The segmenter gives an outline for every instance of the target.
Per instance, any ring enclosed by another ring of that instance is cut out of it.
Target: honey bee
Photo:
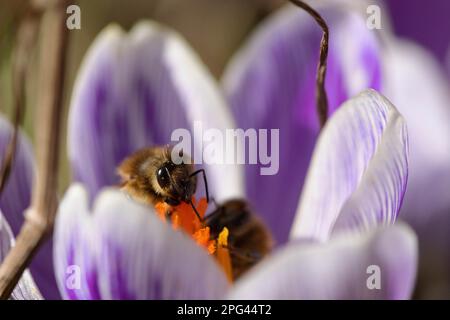
[[[204,169],[195,170],[191,160],[176,165],[171,158],[172,148],[168,146],[161,147],[150,147],[139,150],[124,160],[118,167],[118,173],[122,179],[121,187],[133,198],[148,205],[155,205],[159,202],[164,202],[173,207],[183,202],[190,204],[202,224],[210,228],[211,239],[216,239],[225,227],[229,230],[228,243],[234,279],[240,276],[262,258],[269,253],[273,245],[272,237],[263,222],[253,213],[245,200],[241,199],[230,200],[219,205],[208,215],[202,220],[191,200],[196,191],[198,174],[202,173],[206,194],[207,202],[209,202],[209,196],[206,175]],[[179,157],[184,157],[181,152]]]
[[[234,199],[217,206],[218,207],[205,218],[206,225],[210,226],[211,238],[217,237],[223,228],[225,227],[229,230],[228,243],[233,273],[233,278],[236,279],[244,273],[270,252],[273,246],[273,241],[270,233],[261,219],[253,213],[246,201],[242,199]]]
[[[171,159],[172,148],[168,146],[159,146],[146,148],[137,151],[123,161],[118,168],[118,173],[122,180],[121,187],[132,197],[136,200],[144,203],[154,205],[160,202],[164,202],[172,206],[176,206],[183,202],[189,203],[192,207],[197,215],[199,215],[191,200],[196,190],[197,182],[197,175],[202,172],[205,184],[207,201],[209,202],[209,197],[204,169],[200,169],[195,171],[192,162],[176,164]],[[179,156],[183,158],[183,153],[181,150]]]

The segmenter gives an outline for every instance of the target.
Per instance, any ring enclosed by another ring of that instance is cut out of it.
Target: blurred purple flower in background
[[[450,28],[448,16],[450,1],[410,1],[384,1],[391,15],[393,28],[397,35],[410,40],[395,41],[392,36],[386,39],[386,49],[383,49],[384,71],[386,80],[384,93],[389,97],[406,119],[410,135],[410,177],[401,216],[414,228],[418,235],[420,248],[420,261],[418,291],[417,298],[437,298],[450,297],[450,235],[450,157],[450,38],[447,32]]]
[[[450,155],[450,38],[447,31],[450,30],[450,21],[448,17],[450,2],[445,0],[427,1],[418,1],[399,0],[384,2],[392,18],[392,27],[396,34],[409,40],[392,45],[386,53],[386,77],[389,81],[389,90],[384,92],[395,104],[406,118],[410,130],[411,152],[410,181],[401,214],[414,228],[418,234],[421,255],[418,287],[419,293],[418,298],[435,298],[450,297],[450,236]],[[444,68],[448,74],[445,80]]]
[[[450,38],[447,32],[450,28],[450,19],[448,19],[448,12],[450,12],[450,2],[446,0],[423,1],[399,0],[389,0],[383,2],[386,6],[390,15],[394,32],[399,36],[412,40],[426,48],[435,56],[440,63],[444,63],[450,48]]]

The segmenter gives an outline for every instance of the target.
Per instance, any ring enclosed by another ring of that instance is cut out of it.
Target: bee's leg
[[[207,181],[206,174],[204,169],[199,169],[191,174],[190,177],[197,175],[197,174],[202,173],[204,182],[206,197],[207,203],[209,203],[209,194]]]
[[[202,224],[204,223],[204,221],[201,217],[192,201],[187,202],[190,204],[194,211],[197,217]]]

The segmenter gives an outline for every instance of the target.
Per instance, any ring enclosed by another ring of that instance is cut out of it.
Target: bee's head
[[[192,169],[190,165],[182,164],[175,164],[171,161],[167,161],[160,166],[156,171],[156,175],[157,181],[160,187],[164,192],[165,202],[171,205],[178,205],[181,201],[189,202],[196,189],[196,177],[191,175]]]

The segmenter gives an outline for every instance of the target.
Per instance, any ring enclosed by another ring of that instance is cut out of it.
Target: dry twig
[[[305,2],[297,0],[290,0],[293,4],[303,9],[315,19],[317,23],[322,29],[323,33],[320,46],[320,51],[316,82],[316,96],[317,110],[321,127],[322,129],[325,124],[327,119],[328,113],[328,101],[327,94],[325,88],[325,81],[327,66],[328,48],[329,34],[329,30],[327,25],[325,21],[320,14],[307,4]]]
[[[52,0],[46,1],[40,0],[36,1],[39,9],[43,9],[41,25],[41,34],[39,72],[39,94],[37,102],[37,115],[35,124],[37,160],[37,178],[33,190],[32,206],[27,210],[24,223],[16,240],[16,244],[8,254],[0,268],[0,298],[7,299],[15,287],[23,272],[30,262],[35,253],[48,234],[52,231],[57,205],[56,199],[60,127],[62,111],[62,94],[64,75],[65,56],[67,37],[67,29],[65,25],[65,10],[67,5],[65,0]]]

